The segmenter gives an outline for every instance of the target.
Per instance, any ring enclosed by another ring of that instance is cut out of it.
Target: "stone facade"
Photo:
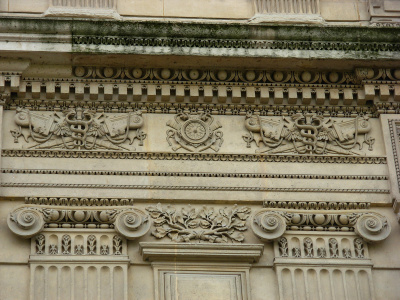
[[[400,258],[396,253],[400,240],[398,217],[400,209],[400,27],[400,7],[397,1],[359,0],[246,0],[224,1],[136,0],[55,0],[47,1],[6,0],[0,2],[0,299],[191,299],[239,300],[276,299],[399,299]]]

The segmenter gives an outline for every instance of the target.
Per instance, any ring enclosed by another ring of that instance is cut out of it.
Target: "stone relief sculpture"
[[[17,235],[26,238],[34,237],[44,229],[45,225],[51,228],[101,228],[105,229],[110,228],[114,228],[119,234],[128,239],[135,239],[144,235],[149,231],[151,224],[147,214],[142,210],[135,208],[119,208],[96,209],[96,210],[81,208],[59,208],[51,207],[23,206],[12,211],[9,215],[7,221],[10,230]],[[95,247],[95,241],[89,247]],[[77,253],[81,249],[75,249]]]
[[[189,206],[178,211],[170,206],[164,208],[159,204],[156,206],[151,206],[146,209],[154,220],[155,229],[151,234],[157,238],[169,237],[174,242],[189,242],[193,240],[202,241],[213,243],[242,242],[245,236],[241,232],[247,230],[246,221],[250,213],[250,208],[246,207],[239,207],[235,206],[231,209],[225,208],[215,212],[213,208],[204,207],[199,211]]]
[[[223,134],[221,130],[217,130],[223,126],[218,121],[214,122],[214,118],[210,114],[204,113],[191,114],[181,113],[175,116],[175,121],[169,120],[166,125],[172,128],[167,130],[167,141],[174,151],[183,148],[191,152],[201,152],[210,148],[216,152],[218,152],[223,142]]]
[[[270,241],[277,240],[282,237],[286,230],[316,231],[339,231],[346,232],[353,231],[367,242],[374,242],[381,241],[387,238],[390,233],[391,229],[390,225],[385,217],[377,213],[373,212],[345,211],[322,211],[314,212],[297,210],[278,210],[264,209],[257,212],[253,217],[251,224],[252,229],[256,236],[265,241]]]
[[[70,109],[63,112],[55,112],[50,115],[46,115],[23,108],[18,108],[14,120],[18,128],[10,131],[16,144],[21,136],[28,143],[32,139],[36,144],[28,148],[41,149],[71,149],[84,150],[98,149],[119,150],[132,150],[121,145],[128,141],[131,146],[135,139],[139,140],[139,145],[142,146],[146,135],[141,129],[144,123],[141,111],[111,116],[106,116],[102,113],[98,114],[90,110],[77,107],[76,109]]]
[[[314,154],[360,155],[355,149],[357,144],[361,151],[364,143],[369,146],[368,151],[373,151],[374,139],[367,136],[371,129],[371,125],[367,117],[357,117],[345,121],[337,122],[314,113],[300,113],[287,117],[282,117],[282,119],[274,119],[248,114],[245,121],[245,127],[249,132],[243,137],[249,149],[254,140],[258,148],[255,153],[282,154]]]

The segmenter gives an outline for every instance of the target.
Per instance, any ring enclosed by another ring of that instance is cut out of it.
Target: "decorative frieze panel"
[[[391,229],[390,225],[385,217],[377,213],[368,211],[327,211],[321,210],[317,211],[299,210],[271,209],[267,208],[259,211],[254,215],[251,221],[251,225],[254,233],[261,239],[267,241],[276,240],[283,236],[286,230],[307,231],[335,232],[339,231],[344,232],[354,231],[358,235],[366,241],[371,242],[381,241],[387,238],[390,233]]]
[[[281,119],[260,117],[258,114],[254,116],[250,115],[246,116],[245,126],[249,133],[243,137],[249,149],[253,140],[259,148],[256,153],[282,154],[284,153],[309,154],[320,155],[318,154],[362,155],[356,150],[362,150],[365,143],[368,147],[368,150],[372,152],[375,139],[368,137],[371,127],[367,117],[357,117],[349,120],[338,122],[314,113],[307,113],[303,114],[299,113],[291,116],[291,118],[285,117]],[[358,149],[354,148],[358,145]]]
[[[300,258],[327,259],[323,264],[329,264],[331,259],[339,260],[344,259],[369,259],[367,244],[359,237],[353,233],[321,232],[307,232],[287,231],[283,236],[274,242],[275,257],[288,258]]]
[[[45,114],[21,108],[16,111],[14,119],[17,129],[10,130],[16,144],[21,136],[27,144],[32,140],[35,144],[28,147],[35,149],[78,149],[89,150],[96,149],[119,150],[126,150],[135,151],[135,148],[128,147],[123,144],[128,142],[131,146],[135,139],[139,140],[139,145],[143,147],[143,141],[147,136],[141,129],[144,123],[141,111],[131,113],[111,116],[107,116],[103,114],[96,114],[93,110],[78,108],[65,111],[63,113],[55,112],[51,114]]]
[[[71,258],[73,256],[78,259],[76,256],[83,255],[107,256],[112,255],[127,255],[127,248],[126,239],[115,234],[113,230],[107,229],[98,230],[94,229],[64,229],[47,228],[39,234],[31,238],[31,255],[43,255],[47,257],[50,255],[57,255],[52,259],[62,259],[66,254]],[[84,259],[82,256],[80,259]]]
[[[212,149],[217,153],[223,142],[223,132],[217,129],[223,127],[219,121],[214,122],[214,118],[209,114],[201,113],[203,114],[189,114],[181,113],[176,116],[174,121],[168,121],[166,125],[172,128],[167,130],[167,141],[174,151],[182,148],[191,152],[201,152],[208,149]]]
[[[240,242],[244,241],[244,235],[242,232],[247,230],[246,221],[250,213],[250,208],[233,206],[232,208],[225,208],[214,212],[214,208],[205,206],[199,210],[190,206],[181,208],[181,211],[174,207],[162,207],[160,203],[156,206],[151,206],[146,209],[154,220],[155,230],[152,231],[152,235],[159,239],[167,237],[174,242],[185,242],[200,241],[214,243]]]
[[[136,208],[128,207],[107,207],[107,209],[95,209],[78,207],[70,208],[57,207],[51,206],[47,207],[43,206],[31,206],[27,205],[16,209],[9,214],[7,221],[10,230],[17,235],[25,238],[29,238],[38,234],[45,228],[69,228],[73,229],[90,228],[100,230],[110,228],[114,228],[119,234],[128,239],[134,239],[144,235],[150,230],[151,222],[146,213]]]

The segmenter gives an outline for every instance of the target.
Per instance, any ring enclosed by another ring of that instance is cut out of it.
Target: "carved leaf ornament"
[[[120,234],[128,239],[135,239],[144,235],[150,230],[151,222],[145,212],[139,209],[130,207],[128,208],[115,208],[109,207],[105,210],[94,210],[78,208],[74,209],[52,208],[46,208],[30,206],[25,206],[16,209],[10,213],[7,220],[10,230],[17,235],[25,238],[29,238],[36,235],[42,231],[45,225],[55,228],[69,226],[67,227],[83,228],[90,225],[90,228],[114,228]]]
[[[272,241],[280,239],[287,230],[318,231],[340,231],[344,232],[353,231],[368,242],[374,242],[381,241],[387,238],[390,233],[391,229],[390,225],[385,217],[377,213],[373,212],[343,211],[319,211],[314,213],[309,211],[293,210],[282,210],[264,209],[257,212],[252,219],[251,224],[254,234],[264,241]]]
[[[250,208],[246,207],[239,207],[235,206],[231,209],[224,208],[215,213],[213,208],[204,207],[198,211],[194,208],[190,206],[183,208],[179,211],[169,206],[165,208],[159,204],[156,206],[151,206],[146,209],[154,220],[155,230],[152,231],[152,235],[160,239],[166,237],[170,238],[174,242],[190,242],[193,240],[213,243],[242,242],[244,239],[243,231],[247,230],[246,221],[250,213]]]

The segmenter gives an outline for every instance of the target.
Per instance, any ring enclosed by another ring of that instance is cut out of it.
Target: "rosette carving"
[[[22,207],[15,210],[9,214],[7,221],[9,227],[12,232],[21,237],[25,238],[29,238],[39,233],[44,227],[45,221],[44,223],[43,215],[41,212],[33,208],[28,207]]]
[[[129,209],[131,210],[124,211],[118,214],[114,223],[115,229],[118,233],[122,235],[128,239],[135,239],[140,237],[146,234],[150,230],[151,223],[146,213],[138,209]]]
[[[255,214],[252,220],[251,224],[253,231],[257,237],[264,241],[271,241],[279,239],[285,233],[286,229],[286,221],[284,217],[277,213],[272,211],[262,210]]]
[[[390,225],[385,217],[376,213],[370,214],[365,214],[359,217],[355,225],[354,229],[357,234],[362,237],[365,241],[370,242],[376,242],[381,241],[387,238],[390,233],[391,229]]]

